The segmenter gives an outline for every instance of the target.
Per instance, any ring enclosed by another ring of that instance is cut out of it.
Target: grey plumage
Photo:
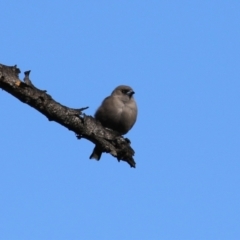
[[[133,96],[134,92],[132,88],[128,86],[122,85],[115,88],[110,96],[104,99],[101,105],[97,110],[95,114],[95,118],[100,121],[103,126],[111,129],[118,132],[122,135],[126,134],[133,126],[136,121],[137,117],[137,106]],[[90,159],[94,159],[99,160],[101,156],[101,150],[96,146],[91,154]]]

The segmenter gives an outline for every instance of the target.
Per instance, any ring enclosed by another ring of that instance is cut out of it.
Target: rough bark
[[[78,139],[84,138],[92,142],[100,149],[104,152],[110,153],[113,156],[119,161],[121,160],[127,162],[131,167],[135,167],[135,162],[133,158],[134,152],[130,145],[130,141],[126,138],[121,137],[115,132],[105,128],[96,120],[92,117],[86,115],[82,112],[89,107],[75,109],[67,107],[57,102],[48,94],[46,90],[41,90],[34,86],[29,78],[30,71],[24,72],[25,76],[23,82],[19,78],[20,69],[15,66],[7,66],[0,64],[0,88],[1,88],[24,103],[32,107],[47,117],[49,121],[55,121],[75,133]]]

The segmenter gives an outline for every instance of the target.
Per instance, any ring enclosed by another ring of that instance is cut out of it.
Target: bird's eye
[[[129,90],[123,89],[121,90],[123,94],[126,94],[128,91]]]

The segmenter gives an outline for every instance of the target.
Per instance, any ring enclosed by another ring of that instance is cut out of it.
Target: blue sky
[[[139,111],[137,123],[126,136],[130,139],[135,150],[136,169],[132,169],[124,162],[119,162],[105,153],[99,162],[88,159],[94,146],[86,140],[77,140],[74,134],[56,123],[48,121],[43,115],[4,92],[0,91],[0,130],[1,134],[0,143],[0,239],[105,239],[185,239],[240,239],[240,153],[239,149],[240,137],[239,91],[240,87],[240,30],[240,1],[228,1],[114,1],[14,1],[10,0],[1,3],[1,63],[7,65],[17,64],[22,71],[20,78],[25,70],[31,70],[31,81],[41,89],[46,89],[56,101],[73,108],[89,106],[85,113],[92,116],[103,99],[118,85],[125,84],[133,87]]]

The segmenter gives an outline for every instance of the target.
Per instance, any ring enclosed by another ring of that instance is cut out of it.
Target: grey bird
[[[113,90],[112,94],[108,97],[104,99],[101,105],[97,110],[95,114],[95,118],[106,128],[112,129],[122,135],[126,134],[133,126],[135,124],[137,117],[137,106],[133,96],[134,92],[135,93],[131,87],[123,85],[120,85]],[[91,154],[90,159],[94,159],[99,160],[102,153],[100,149],[96,146]]]

